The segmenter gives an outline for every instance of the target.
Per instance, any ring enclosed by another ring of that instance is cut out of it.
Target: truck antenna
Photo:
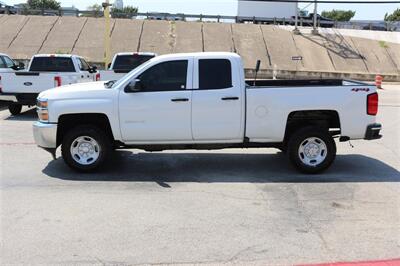
[[[254,86],[256,85],[256,81],[258,72],[260,68],[261,61],[259,60],[257,60],[255,71],[255,75],[253,85]]]

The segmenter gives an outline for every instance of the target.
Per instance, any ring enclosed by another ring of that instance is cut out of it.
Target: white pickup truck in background
[[[25,66],[22,63],[18,64],[7,55],[5,54],[0,53],[0,73],[13,72],[18,71],[24,69]]]
[[[48,54],[44,55],[36,55],[32,57],[27,71],[11,71],[0,72],[0,99],[9,101],[9,110],[11,114],[16,115],[20,113],[23,105],[27,105],[32,106],[36,104],[36,99],[39,93],[46,90],[64,85],[68,85],[76,83],[89,82],[99,80],[99,75],[95,67],[91,67],[82,57],[75,55],[53,55]]]
[[[131,71],[142,64],[155,57],[158,54],[147,52],[124,52],[115,54],[111,63],[108,67],[108,70],[99,71],[100,75],[100,80],[105,81],[118,80]]]
[[[317,173],[329,167],[337,154],[334,138],[344,141],[359,139],[371,140],[380,138],[381,125],[375,122],[378,109],[378,96],[375,86],[353,81],[335,80],[281,80],[257,81],[253,87],[246,84],[242,60],[237,54],[222,53],[200,53],[165,55],[156,57],[143,64],[118,81],[77,84],[43,92],[38,97],[38,120],[33,127],[35,141],[38,145],[55,155],[55,150],[61,145],[63,159],[70,167],[82,171],[91,171],[102,165],[115,148],[137,148],[149,151],[159,151],[169,149],[191,149],[260,148],[271,147],[280,149],[287,154],[291,162],[301,171],[307,173]]]

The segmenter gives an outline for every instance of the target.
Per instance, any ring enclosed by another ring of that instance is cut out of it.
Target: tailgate
[[[100,81],[118,80],[126,75],[128,73],[117,73],[113,70],[102,70],[104,71],[99,71],[100,77]]]
[[[39,93],[45,90],[53,88],[57,85],[56,75],[51,73],[26,72],[17,72],[13,73],[0,73],[1,79],[1,85],[3,93],[8,93],[12,94],[17,93]]]

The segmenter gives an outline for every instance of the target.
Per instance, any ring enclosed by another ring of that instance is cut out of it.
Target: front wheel
[[[300,129],[292,134],[288,144],[288,155],[291,162],[297,169],[304,173],[311,174],[317,174],[328,168],[333,162],[336,156],[336,144],[327,129],[311,126]]]
[[[79,126],[67,132],[62,141],[62,156],[67,165],[76,170],[83,172],[89,172],[94,170],[101,166],[106,160],[112,149],[111,142],[106,134],[100,129],[94,126]]]
[[[20,104],[11,104],[8,106],[9,112],[13,115],[19,115],[21,113],[22,109],[22,105]]]

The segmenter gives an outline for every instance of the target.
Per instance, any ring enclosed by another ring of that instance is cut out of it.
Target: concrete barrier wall
[[[50,32],[54,26],[59,17],[28,16],[28,20],[26,24],[23,25],[22,29],[18,32],[16,37],[11,44],[11,46],[7,49],[7,53],[16,58],[21,59],[26,59],[39,52],[47,38]]]
[[[10,50],[9,49],[18,34],[27,22],[28,22],[29,18],[24,16],[3,16],[0,22],[0,28],[1,26],[0,35],[0,52],[7,53],[11,56],[15,58],[15,57],[19,58],[17,54],[12,54]],[[28,53],[24,53],[26,54],[21,55],[22,59],[23,59],[31,54]]]
[[[238,52],[243,58],[246,69],[253,69],[258,58],[262,61],[261,69],[270,71],[275,70],[281,73],[309,72],[334,73],[365,75],[383,74],[400,77],[400,44],[342,35],[338,32],[321,30],[321,35],[316,36],[309,34],[294,35],[291,31],[281,27],[266,25],[199,22],[182,22],[111,19],[111,29],[112,53],[128,51],[147,51],[162,54],[177,52],[220,51]],[[104,61],[104,18],[46,17],[34,16],[2,15],[0,19],[0,52],[8,53],[15,59],[26,59],[39,52],[43,53],[70,52],[84,56],[91,62],[100,63]],[[292,61],[292,56],[302,56],[303,60],[299,62]]]
[[[165,54],[172,53],[174,49],[175,37],[173,33],[172,22],[158,21],[145,21],[143,26],[143,30],[142,35],[140,41],[140,51],[145,52],[154,52],[158,54]]]
[[[119,52],[137,52],[139,48],[139,41],[142,31],[144,21],[134,20],[120,19],[116,19],[113,30],[111,36],[112,50],[112,54]]]
[[[235,52],[235,49],[232,34],[231,24],[215,23],[203,23],[203,35],[204,51],[209,52],[216,52],[220,51],[229,52]]]
[[[74,48],[76,41],[77,41],[82,30],[87,21],[87,18],[78,18],[78,19],[71,17],[60,17],[55,24],[53,28],[49,33],[39,53],[71,53]]]

